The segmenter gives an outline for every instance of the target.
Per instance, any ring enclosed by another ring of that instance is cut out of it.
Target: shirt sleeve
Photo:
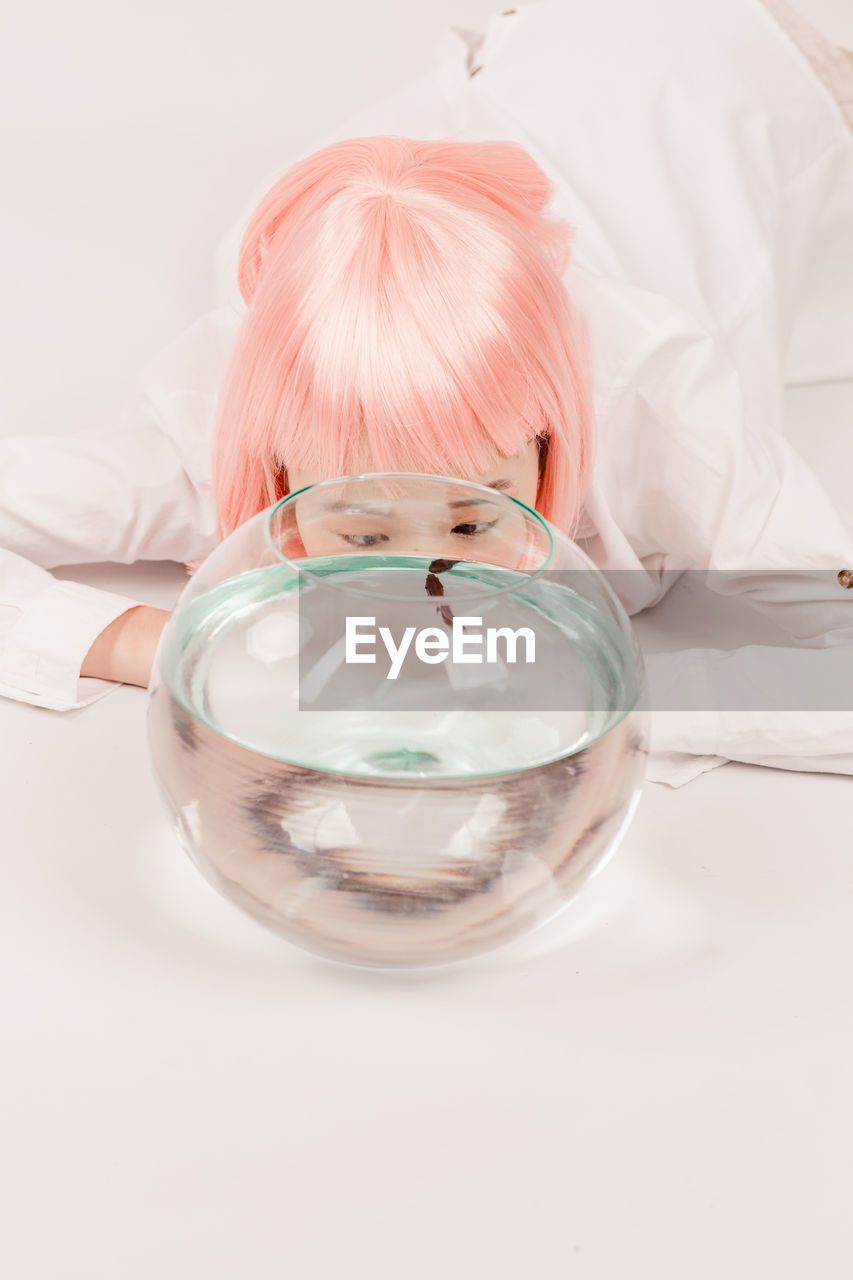
[[[54,578],[48,571],[58,565],[109,562],[130,563],[141,559],[186,561],[205,557],[217,543],[216,516],[211,484],[210,451],[216,394],[240,318],[229,307],[201,318],[144,369],[117,425],[63,436],[0,438],[0,694],[61,711],[86,705],[115,686],[110,683],[79,676],[80,666],[94,639],[113,619],[140,602],[129,597]]]
[[[853,656],[853,595],[846,570],[853,569],[853,525],[838,511],[805,461],[780,434],[746,422],[737,375],[714,340],[688,324],[648,352],[623,406],[622,437],[633,442],[621,460],[625,496],[624,511],[629,540],[647,553],[662,552],[669,567],[705,571],[704,582],[711,593],[745,601],[775,627],[779,643],[745,644],[734,626],[728,649],[703,645],[648,659],[654,750],[686,752],[797,769],[853,773],[853,703],[849,695]]]
[[[11,552],[0,550],[0,695],[57,710],[68,710],[86,706],[117,686],[111,682],[79,676],[81,665],[95,638],[118,616],[141,603],[137,600],[77,583],[57,580],[49,572]]]

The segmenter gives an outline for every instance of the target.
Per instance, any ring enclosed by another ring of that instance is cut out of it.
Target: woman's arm
[[[169,616],[169,611],[141,605],[122,613],[99,634],[89,650],[81,666],[80,676],[148,687],[154,658],[160,636]]]
[[[715,622],[726,616],[726,631],[707,644],[649,659],[654,748],[716,755],[749,762],[853,773],[853,706],[849,674],[853,669],[853,593],[842,570],[853,567],[853,524],[837,510],[806,463],[780,434],[745,421],[738,377],[714,341],[686,321],[669,340],[652,347],[633,378],[611,425],[610,485],[624,486],[621,514],[631,545],[663,555],[668,567],[707,571],[704,585],[713,593],[745,602],[776,626],[779,643],[752,644],[746,628],[721,603]]]
[[[134,599],[53,577],[47,569],[63,564],[154,559],[184,561],[202,558],[217,544],[216,519],[210,480],[210,445],[216,393],[240,317],[229,310],[205,316],[145,369],[118,426],[65,436],[0,438],[0,694],[54,709],[80,708],[108,690],[107,680],[147,685],[154,649],[167,615]]]

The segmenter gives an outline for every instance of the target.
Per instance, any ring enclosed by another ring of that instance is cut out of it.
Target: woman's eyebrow
[[[361,514],[386,516],[392,514],[392,508],[388,506],[368,504],[360,504],[344,500],[334,500],[323,505],[324,512],[345,512],[350,515]],[[487,504],[489,500],[482,498],[472,498],[454,502],[447,504],[452,509]],[[489,483],[486,487],[499,491],[507,490],[513,487],[513,481],[508,478],[502,478]]]
[[[454,509],[479,505],[489,504],[489,500],[482,498],[473,498],[449,503],[449,509]],[[512,479],[501,479],[490,483],[487,487],[500,491],[512,488],[513,484]]]

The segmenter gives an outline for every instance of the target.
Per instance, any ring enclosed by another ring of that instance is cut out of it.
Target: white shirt
[[[603,570],[633,570],[627,608],[632,614],[661,598],[679,570],[689,567],[733,570],[728,589],[743,593],[835,673],[853,636],[853,593],[836,585],[802,600],[780,591],[779,569],[853,567],[853,531],[779,431],[782,378],[853,377],[853,137],[812,69],[756,0],[660,0],[653,8],[605,0],[584,8],[584,41],[572,40],[572,5],[542,2],[493,19],[482,44],[449,35],[437,70],[344,126],[334,137],[387,133],[426,137],[514,137],[538,160],[556,185],[552,209],[577,229],[566,286],[590,329],[598,435],[596,468],[586,497],[581,546]],[[218,260],[223,302],[143,371],[117,430],[0,442],[0,694],[59,710],[86,705],[112,686],[78,676],[94,637],[136,600],[53,578],[47,570],[66,563],[203,558],[218,541],[209,467],[215,397],[242,315],[234,269],[242,222],[225,239]],[[853,772],[853,714],[818,717],[708,713],[654,717],[655,746],[698,754]],[[714,669],[708,654],[688,650],[678,661]],[[790,662],[790,654],[767,647],[765,661]]]

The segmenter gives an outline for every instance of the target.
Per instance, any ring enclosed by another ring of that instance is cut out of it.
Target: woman
[[[35,566],[106,559],[199,558],[228,530],[292,486],[351,468],[412,466],[485,479],[512,479],[516,492],[574,533],[600,568],[631,570],[625,603],[633,612],[655,602],[684,567],[718,569],[803,645],[841,644],[850,612],[841,578],[821,596],[781,600],[772,569],[844,569],[853,562],[853,534],[777,431],[783,376],[842,376],[846,351],[818,283],[831,269],[840,283],[828,305],[853,314],[852,265],[841,258],[844,192],[853,190],[853,143],[842,112],[808,62],[757,0],[725,0],[711,9],[697,0],[660,0],[651,10],[610,0],[589,13],[553,3],[532,5],[494,19],[484,40],[456,46],[435,73],[345,128],[365,140],[309,156],[268,193],[243,236],[237,276],[243,297],[197,325],[151,374],[125,431],[53,442],[3,440],[2,473],[8,480],[0,521],[5,600],[18,612],[6,619],[0,691],[55,708],[80,706],[104,690],[92,678],[146,683],[164,614],[126,599],[50,579]],[[679,747],[771,760],[760,726],[732,748],[732,726],[716,718]],[[802,737],[795,734],[781,756],[803,768]],[[575,229],[572,258],[561,217]]]

